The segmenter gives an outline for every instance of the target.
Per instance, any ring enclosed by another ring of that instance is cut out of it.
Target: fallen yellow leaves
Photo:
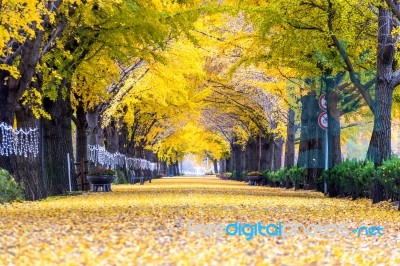
[[[39,202],[28,202],[8,204],[0,207],[0,264],[5,265],[218,265],[258,264],[263,265],[400,265],[400,241],[399,237],[400,215],[389,203],[372,206],[369,200],[327,199],[320,193],[249,186],[243,183],[213,179],[159,179],[143,186],[121,185],[113,186],[113,193],[90,193],[78,196],[50,198]],[[379,225],[384,228],[384,237],[335,236],[331,237],[299,235],[286,238],[266,237],[257,236],[247,242],[244,237],[188,235],[188,224],[192,219],[194,224],[243,223],[256,223],[260,220],[264,223],[293,222],[308,224],[348,223],[355,227],[362,225]]]

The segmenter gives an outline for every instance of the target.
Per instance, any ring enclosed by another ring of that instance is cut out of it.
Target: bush
[[[377,177],[379,181],[384,188],[384,194],[385,192],[384,199],[392,199],[394,200],[399,198],[400,192],[400,158],[394,157],[389,160],[384,161],[377,171]]]
[[[285,185],[286,177],[288,170],[286,168],[282,168],[277,171],[275,171],[273,176],[272,177],[272,182],[277,186],[283,187]]]
[[[117,178],[112,182],[115,184],[127,184],[129,183],[125,174],[123,171],[117,171]]]
[[[243,179],[244,181],[243,176],[246,176],[246,171],[245,171],[241,173],[237,172],[238,171],[233,171],[232,173],[231,180],[239,181],[243,181]]]
[[[301,167],[293,166],[295,167],[290,168],[287,173],[292,184],[294,184],[295,188],[296,189],[297,189],[304,185],[304,178],[305,168]]]
[[[22,188],[18,185],[14,179],[6,170],[2,169],[0,169],[0,204],[1,204],[15,200],[24,198]]]
[[[266,185],[274,187],[285,187],[286,183],[286,176],[289,174],[289,170],[286,168],[282,168],[276,171],[272,171],[266,170],[262,172],[263,180],[263,185]],[[294,175],[295,173],[293,172],[292,174]]]
[[[272,180],[271,175],[271,171],[267,170],[266,170],[262,172],[262,185],[271,185],[271,181],[272,183],[271,178]]]
[[[373,163],[369,162],[362,162],[355,160],[347,160],[342,163],[334,166],[328,171],[323,171],[319,183],[323,183],[324,178],[326,180],[328,188],[328,193],[330,197],[342,196],[343,197],[350,197],[354,199],[361,197],[368,197],[370,194],[370,190],[372,183],[373,179],[376,175]]]

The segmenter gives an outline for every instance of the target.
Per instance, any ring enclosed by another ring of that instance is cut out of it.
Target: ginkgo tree
[[[110,70],[117,75],[119,66],[127,67],[138,59],[154,59],[158,57],[155,50],[162,50],[168,38],[178,36],[201,13],[201,8],[197,8],[198,1],[175,2],[155,1],[51,1],[34,5],[32,1],[27,4],[8,1],[1,4],[2,10],[17,11],[24,13],[23,20],[17,21],[20,12],[1,13],[4,25],[8,23],[7,34],[2,35],[2,42],[5,46],[2,55],[1,75],[2,103],[1,121],[13,124],[14,114],[23,93],[33,85],[30,93],[24,96],[28,103],[36,102],[38,106],[43,105],[45,112],[38,113],[47,117],[51,116],[51,121],[43,120],[46,162],[44,171],[50,195],[64,192],[67,188],[66,178],[67,170],[65,157],[67,153],[72,153],[71,128],[72,103],[77,103],[81,111],[97,101],[103,101],[108,98],[110,92],[106,90],[105,85],[116,80],[116,75],[109,75]],[[41,182],[32,182],[32,194],[27,198],[38,198],[45,197],[44,188],[38,159],[20,165],[20,171],[29,171],[34,176],[31,180],[38,180]],[[1,157],[1,166],[15,172],[8,159]],[[99,98],[91,97],[84,93],[75,93],[80,90],[87,91],[95,89],[91,95],[98,94]],[[28,125],[22,116],[17,119],[21,126]],[[102,78],[93,78],[92,73],[100,74],[102,70],[104,74]],[[35,123],[34,116],[25,115],[31,123]],[[34,165],[36,170],[28,170],[27,165]],[[76,95],[71,103],[70,96],[72,92]],[[56,141],[64,141],[61,145]],[[2,34],[5,28],[1,26]],[[27,172],[20,175],[27,176]]]
[[[228,14],[220,14],[205,18],[203,22],[199,20],[196,32],[203,47],[209,51],[207,67],[207,84],[212,88],[213,92],[205,101],[209,103],[206,114],[213,123],[209,128],[213,128],[221,132],[229,141],[231,145],[231,151],[230,170],[234,171],[239,174],[245,170],[277,169],[281,166],[280,157],[282,150],[282,138],[285,126],[284,119],[287,102],[285,81],[281,79],[266,64],[239,66],[245,51],[252,48],[254,44],[254,33],[251,24],[246,23],[243,16],[236,17]],[[247,160],[242,159],[242,152],[248,152]]]

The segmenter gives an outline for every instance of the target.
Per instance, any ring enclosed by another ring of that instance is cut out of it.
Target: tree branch
[[[398,70],[393,73],[392,78],[390,82],[391,88],[396,88],[399,84],[400,86],[400,70]]]
[[[398,4],[391,0],[385,0],[385,1],[387,4],[391,9],[394,14],[397,18],[398,19],[400,19],[400,10]]]

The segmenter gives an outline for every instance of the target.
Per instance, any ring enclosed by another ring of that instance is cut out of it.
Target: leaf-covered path
[[[16,203],[0,206],[0,264],[5,265],[207,265],[238,265],[242,264],[285,265],[400,265],[400,215],[388,203],[372,206],[368,200],[329,199],[318,193],[249,186],[243,183],[219,180],[214,178],[165,178],[156,180],[150,184],[113,186],[113,193],[90,193],[78,196],[51,198],[43,201]],[[191,219],[193,225],[203,224],[256,223],[260,221],[264,224],[298,222],[307,225],[311,224],[348,223],[353,227],[378,225],[384,228],[384,236],[308,236],[301,234],[285,238],[268,236],[256,236],[247,242],[244,236],[188,235],[188,226]]]

